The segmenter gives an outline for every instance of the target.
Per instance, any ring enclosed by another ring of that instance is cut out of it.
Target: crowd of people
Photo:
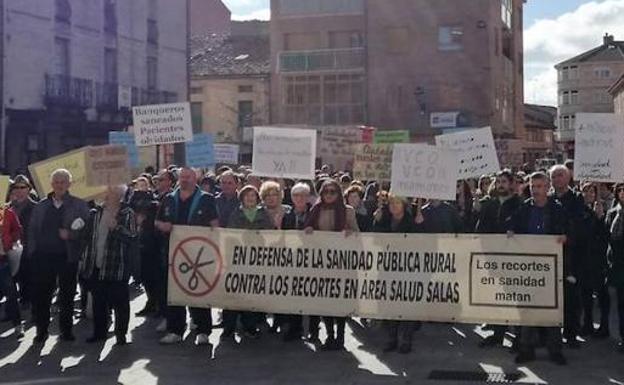
[[[408,199],[392,194],[388,182],[354,180],[348,172],[333,172],[328,165],[318,170],[315,180],[298,181],[257,177],[249,167],[221,167],[214,173],[202,174],[191,168],[171,166],[156,173],[146,172],[129,184],[109,187],[104,197],[96,202],[87,202],[71,195],[72,174],[62,168],[51,173],[51,193],[39,201],[28,177],[18,174],[11,183],[8,202],[1,211],[0,295],[5,297],[6,322],[12,322],[18,339],[24,336],[24,311],[30,304],[36,333],[35,343],[43,343],[48,338],[52,300],[56,298],[61,342],[76,340],[72,331],[76,292],[80,287],[80,308],[85,311],[89,294],[92,299],[93,332],[87,343],[107,340],[111,321],[118,346],[127,344],[130,309],[129,281],[145,290],[147,305],[134,316],[159,318],[160,343],[169,345],[182,342],[186,330],[193,328],[196,345],[206,345],[214,327],[223,328],[221,342],[233,341],[235,336],[257,340],[263,333],[280,334],[285,342],[306,340],[328,351],[344,348],[346,318],[256,313],[223,309],[219,320],[212,320],[212,310],[167,305],[168,239],[174,225],[183,225],[257,230],[264,229],[343,232],[346,237],[358,232],[401,233],[425,233],[538,234],[557,235],[564,248],[565,312],[564,328],[541,328],[482,325],[494,333],[481,341],[482,348],[502,346],[506,336],[512,336],[517,363],[535,360],[535,349],[545,345],[553,362],[562,365],[566,363],[561,347],[580,348],[579,338],[609,338],[610,286],[616,289],[620,339],[624,334],[624,184],[574,183],[571,162],[545,170],[518,172],[507,170],[475,180],[458,181],[455,201]],[[385,351],[411,352],[413,335],[421,326],[421,322],[383,321],[388,334]],[[23,247],[20,269],[15,276],[10,272],[9,255],[19,247]],[[326,340],[319,341],[321,325],[325,328]],[[599,310],[599,320],[594,319],[595,301]],[[624,353],[623,342],[618,343],[617,351]]]

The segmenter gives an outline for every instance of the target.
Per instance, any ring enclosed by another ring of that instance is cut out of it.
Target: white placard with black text
[[[315,171],[316,149],[317,134],[315,130],[263,127],[255,127],[254,132],[253,157],[253,173],[259,176],[299,179],[314,179]]]
[[[467,130],[455,133],[436,136],[436,145],[442,147],[453,149],[457,151],[457,163],[459,179],[476,178],[486,174],[496,173],[500,170],[500,166],[493,137],[491,127]]]

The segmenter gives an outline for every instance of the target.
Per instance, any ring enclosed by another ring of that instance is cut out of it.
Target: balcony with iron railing
[[[91,80],[70,77],[62,75],[45,75],[45,92],[44,96],[45,104],[49,106],[56,106],[87,109],[95,107],[100,110],[109,111],[117,111],[119,108],[119,84],[112,82],[95,82]],[[132,87],[131,92],[131,106],[172,103],[178,101],[178,94],[174,92],[158,90],[147,89],[136,87]]]
[[[75,78],[63,75],[45,75],[45,101],[46,105],[62,106],[69,107],[88,108],[93,105],[93,81],[86,79]]]
[[[287,51],[279,53],[279,71],[283,73],[300,72],[321,72],[326,71],[328,72],[360,70],[364,70],[366,61],[364,48],[347,48],[345,49],[329,49],[306,51]]]

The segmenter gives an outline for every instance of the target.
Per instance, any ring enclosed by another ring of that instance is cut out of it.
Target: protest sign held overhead
[[[344,317],[357,316],[366,318],[546,326],[559,326],[562,322],[562,248],[552,236],[527,236],[485,235],[387,234],[363,234],[347,237],[339,233],[316,232],[312,234],[276,231],[208,230],[204,228],[175,226],[172,234],[169,255],[169,304],[174,305],[221,308],[282,314],[303,314]]]
[[[374,142],[371,128],[352,126],[330,126],[320,128],[319,145],[319,156],[323,163],[330,165],[335,170],[353,170],[353,165],[354,157],[356,153],[356,146],[360,144]]]
[[[395,195],[406,197],[448,200],[455,200],[456,184],[458,177],[456,154],[455,150],[422,144],[395,144],[392,157],[391,190]]]
[[[110,186],[115,185],[126,184],[131,179],[128,154],[126,146],[121,145],[110,145],[106,146],[97,146],[87,147],[85,151],[86,179],[88,187],[105,185]]]
[[[253,154],[253,166],[254,174],[258,176],[300,179],[313,179],[315,174],[316,146],[316,131],[311,130],[265,127],[255,127],[254,131]]]
[[[133,119],[136,144],[140,147],[167,144],[179,143],[191,141],[193,137],[190,105],[188,102],[178,103],[153,105],[139,106],[133,107]]]
[[[75,196],[87,200],[100,196],[106,192],[106,186],[89,186],[87,183],[87,176],[86,153],[88,147],[73,151],[29,165],[29,170],[36,188],[40,196],[44,197],[51,191],[50,182],[50,177],[53,171],[62,168],[66,169],[72,174],[73,180],[69,191]]]
[[[239,158],[240,146],[236,144],[226,144],[218,143],[214,144],[215,158],[215,162],[221,164],[228,164],[235,165],[239,163]]]
[[[486,128],[465,130],[460,132],[436,136],[436,145],[457,150],[457,164],[459,175],[459,179],[478,178],[482,175],[491,173],[495,173],[499,171],[500,167],[492,132],[491,127],[484,127]]]
[[[390,181],[391,177],[392,160],[393,144],[360,144],[355,146],[356,150],[353,165],[353,177],[358,180],[367,180]]]
[[[203,168],[211,167],[215,165],[214,146],[212,134],[203,133],[201,134],[195,134],[192,141],[186,143],[186,165],[190,167]]]
[[[577,113],[576,118],[575,148],[574,179],[581,181],[604,182],[622,182],[624,178],[624,116],[616,114],[590,113]]]

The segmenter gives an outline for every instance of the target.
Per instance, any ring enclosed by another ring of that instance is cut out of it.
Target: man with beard
[[[516,186],[514,182],[514,176],[512,172],[508,170],[504,170],[499,172],[496,176],[495,182],[490,189],[488,195],[480,201],[481,210],[478,213],[478,217],[475,230],[476,233],[487,234],[505,234],[510,227],[510,222],[513,215],[518,209],[522,203],[522,199],[516,194]],[[489,336],[480,342],[479,346],[484,347],[498,346],[502,345],[507,327],[503,325],[496,325],[491,327],[495,331],[493,335]]]

